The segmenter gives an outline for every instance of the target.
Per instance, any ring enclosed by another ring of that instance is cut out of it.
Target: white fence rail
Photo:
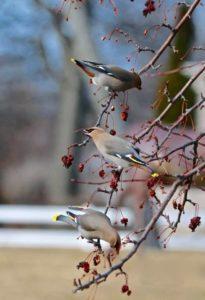
[[[68,207],[64,206],[39,206],[17,205],[0,205],[0,247],[37,247],[72,248],[77,248],[90,249],[92,246],[87,243],[85,239],[77,239],[79,236],[78,232],[70,227],[62,227],[63,223],[57,222],[52,222],[52,216],[56,213],[65,213]],[[183,215],[181,224],[178,233],[174,234],[168,245],[168,249],[175,250],[196,250],[205,251],[205,208],[203,204],[200,213],[202,223],[195,233],[192,233],[188,227],[190,219],[193,217],[194,211],[192,206],[187,210],[185,215]],[[122,208],[123,215],[129,219],[129,227],[133,226],[135,222],[135,215],[132,209],[126,208]],[[121,214],[118,212],[118,224],[121,237],[124,237],[127,233],[124,227],[120,222]],[[175,220],[177,212],[170,207],[167,212],[169,215],[171,220]],[[116,221],[116,210],[111,209],[109,215],[112,221]],[[159,228],[163,228],[166,223],[165,219],[161,218],[158,224]],[[103,211],[103,208],[98,208],[96,209]],[[26,225],[32,225],[30,228]]]

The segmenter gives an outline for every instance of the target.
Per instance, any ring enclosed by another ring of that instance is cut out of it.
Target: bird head
[[[83,132],[84,134],[93,138],[94,137],[105,132],[104,129],[103,129],[99,127],[90,127],[92,128],[87,128],[83,130]]]
[[[141,87],[142,83],[140,76],[135,72],[133,72],[134,78],[134,83],[136,88],[140,90],[143,88]]]

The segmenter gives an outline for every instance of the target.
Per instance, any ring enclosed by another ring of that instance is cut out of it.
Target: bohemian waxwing
[[[153,169],[140,157],[140,150],[131,143],[126,140],[121,138],[117,136],[110,135],[109,133],[105,132],[105,130],[99,127],[93,127],[83,130],[84,134],[85,134],[91,137],[97,148],[100,151],[104,158],[112,162],[117,165],[120,169],[140,165],[145,167],[149,169],[152,173],[154,178],[157,173],[153,173]]]
[[[115,228],[111,224],[110,219],[104,214],[98,211],[92,209],[73,206],[68,207],[67,216],[59,214],[53,215],[53,221],[61,221],[69,224],[75,227],[83,237],[87,239],[91,242],[99,246],[99,240],[103,240],[109,243],[112,248],[115,248],[117,254],[118,254],[121,246],[121,240],[119,235]],[[97,239],[98,243],[93,240]]]
[[[116,92],[125,91],[129,89],[134,88],[141,89],[141,80],[138,74],[134,72],[131,72],[116,66],[112,65],[108,65],[92,62],[91,61],[77,60],[71,57],[71,61],[81,68],[88,76],[92,78],[92,82],[100,87],[103,87],[110,92]]]

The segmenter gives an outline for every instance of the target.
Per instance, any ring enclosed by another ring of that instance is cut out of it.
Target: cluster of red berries
[[[147,7],[143,10],[143,14],[146,18],[147,15],[152,13],[152,12],[156,10],[155,5],[155,1],[151,0],[147,0],[145,3],[145,7]]]
[[[65,155],[61,158],[61,162],[62,161],[65,168],[69,168],[71,166],[74,159],[74,158],[70,153],[69,155]]]
[[[117,190],[118,182],[120,178],[120,175],[118,171],[112,171],[112,177],[110,183],[110,188],[115,189],[113,190]]]
[[[128,285],[126,284],[124,284],[121,289],[122,294],[123,293],[127,293],[128,296],[132,295],[131,294],[131,290],[130,290]]]
[[[83,261],[79,263],[77,267],[78,269],[82,268],[83,269],[85,273],[89,273],[90,269],[90,266],[88,262],[84,261]]]
[[[126,227],[128,223],[128,218],[124,217],[121,219],[121,223],[125,225]]]
[[[195,231],[198,226],[200,226],[201,222],[201,217],[197,216],[193,217],[190,221],[189,227],[192,231],[193,233]]]

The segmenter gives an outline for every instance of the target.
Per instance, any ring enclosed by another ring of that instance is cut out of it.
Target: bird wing
[[[131,163],[136,163],[142,165],[147,166],[146,162],[140,157],[140,151],[139,149],[134,147],[131,143],[119,137],[112,137],[112,142],[111,139],[110,139],[105,142],[106,150],[107,148],[106,152],[107,154],[112,155],[121,159],[123,159]]]
[[[81,68],[89,77],[95,77],[95,73],[90,70],[91,68],[92,70],[91,66],[84,61],[77,60],[73,58],[71,58],[71,61]]]
[[[95,75],[96,74],[92,72],[93,70],[99,72],[97,73],[102,73],[104,74],[120,80],[123,81],[128,81],[132,80],[132,77],[129,71],[123,69],[115,66],[98,63],[86,60],[78,61],[80,60],[75,60],[75,63],[85,71],[89,76],[94,77]]]
[[[82,228],[87,231],[94,231],[101,230],[106,226],[110,226],[111,224],[110,219],[104,214],[100,212],[88,210],[90,211],[84,214],[85,215],[78,216],[78,220],[77,218],[78,223],[81,227]]]

